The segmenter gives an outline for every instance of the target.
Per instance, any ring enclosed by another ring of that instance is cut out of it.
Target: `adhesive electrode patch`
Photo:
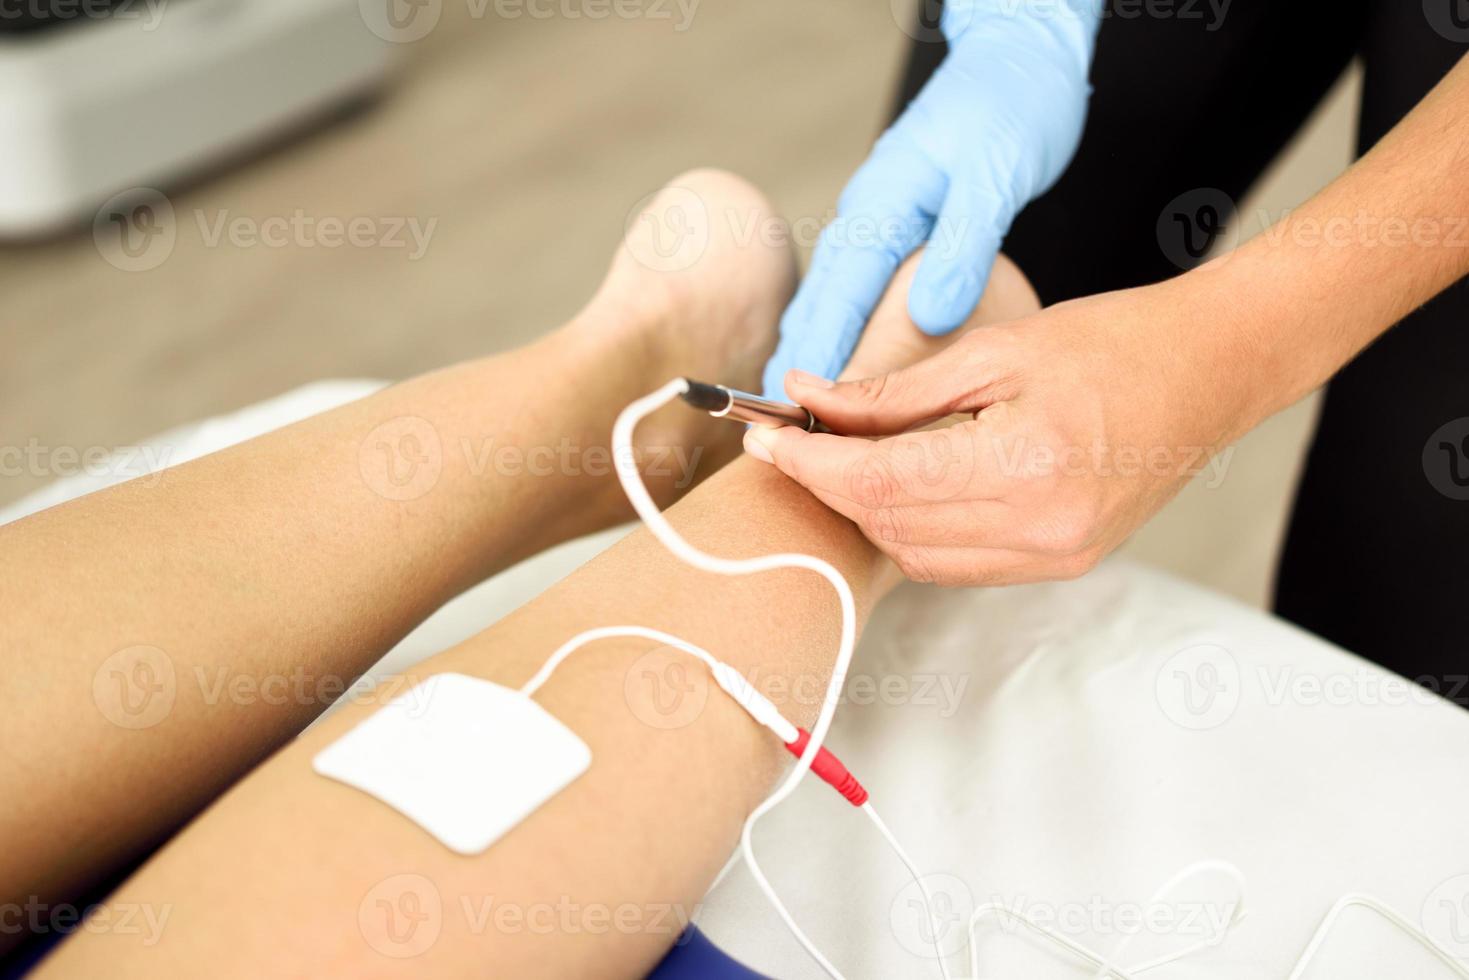
[[[589,769],[592,754],[583,740],[532,699],[517,691],[465,674],[441,673],[400,695],[314,756],[313,771],[365,791],[408,817],[457,854],[479,854]]]

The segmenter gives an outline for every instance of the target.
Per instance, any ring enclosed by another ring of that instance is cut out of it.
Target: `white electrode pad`
[[[531,698],[491,682],[458,673],[439,674],[398,696],[314,757],[314,771],[365,791],[409,817],[455,852],[468,855],[480,853],[584,772],[591,762],[591,751],[580,738]]]

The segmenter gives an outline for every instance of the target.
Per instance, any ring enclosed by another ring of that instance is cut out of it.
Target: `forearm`
[[[673,939],[735,843],[742,819],[770,787],[784,754],[777,742],[708,682],[701,664],[643,641],[608,640],[574,654],[536,697],[590,745],[590,770],[480,856],[458,857],[395,811],[355,790],[312,774],[309,759],[373,709],[355,704],[318,726],[241,783],[130,881],[109,903],[169,905],[171,916],[160,941],[148,947],[137,936],[79,933],[49,965],[55,975],[83,974],[105,962],[114,976],[187,975],[220,968],[219,949],[235,949],[226,971],[366,976],[642,976]],[[807,571],[785,570],[731,580],[684,567],[645,532],[639,531],[486,633],[420,666],[413,678],[452,670],[519,687],[558,645],[583,628],[634,622],[671,632],[708,649],[753,679],[793,719],[809,725],[821,702],[838,643],[837,601],[828,583]],[[770,468],[740,460],[670,510],[670,519],[693,543],[719,555],[748,556],[790,550],[818,555],[834,563],[853,585],[861,617],[892,580],[890,571],[855,528]],[[373,896],[392,904],[412,890],[440,901],[432,935],[410,959],[387,933]],[[664,715],[642,676],[663,677],[676,664],[685,670],[684,706]],[[605,925],[618,910],[632,918],[626,929]]]
[[[1241,366],[1240,379],[1248,378],[1253,366],[1262,378],[1256,396],[1260,417],[1274,413],[1322,384],[1380,334],[1469,272],[1469,60],[1464,60],[1374,149],[1310,201],[1232,253],[1176,280],[1194,323],[1223,322],[1225,332],[1238,328],[1241,346],[1256,363]]]

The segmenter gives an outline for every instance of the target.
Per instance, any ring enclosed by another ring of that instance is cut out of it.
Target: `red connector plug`
[[[833,787],[854,806],[862,806],[867,800],[869,794],[838,758],[822,746],[815,755],[810,768],[811,772]],[[786,748],[793,756],[800,758],[810,741],[810,733],[799,727],[797,740],[786,744]]]

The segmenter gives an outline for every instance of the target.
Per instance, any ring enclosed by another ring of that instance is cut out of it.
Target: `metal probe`
[[[681,396],[691,406],[706,411],[713,417],[730,419],[768,427],[795,426],[809,432],[830,432],[807,408],[773,400],[723,386],[704,383],[685,378],[687,389]]]

